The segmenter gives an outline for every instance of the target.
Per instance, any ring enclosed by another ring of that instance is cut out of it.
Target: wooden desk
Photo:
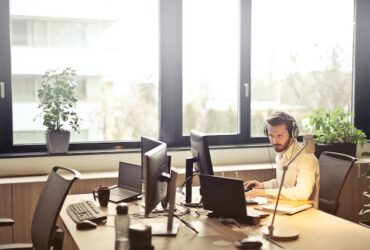
[[[303,212],[290,216],[277,216],[275,220],[275,225],[294,228],[300,230],[300,235],[298,240],[290,242],[278,242],[286,249],[308,250],[317,249],[354,249],[358,250],[370,248],[370,229],[361,226],[315,209],[310,209]],[[165,237],[153,236],[152,243],[156,250],[164,249],[169,250],[174,249],[178,250],[185,249],[235,249],[233,241],[241,239],[247,235],[252,236],[257,236],[263,243],[262,249],[281,249],[281,248],[262,238],[261,230],[262,226],[243,226],[239,228],[233,225],[223,225],[216,219],[211,219],[204,215],[199,215],[193,212],[182,217],[182,218],[192,224],[200,233],[196,234],[174,217],[174,221],[180,225],[179,232],[176,237]],[[115,236],[114,224],[115,204],[110,203],[108,207],[101,209],[108,214],[108,220],[106,225],[99,225],[97,229],[86,231],[78,231],[75,224],[67,213],[65,208],[68,204],[77,202],[84,199],[93,199],[91,194],[83,195],[68,195],[60,214],[66,234],[65,239],[65,249],[114,249],[114,234]],[[167,217],[147,218],[136,218],[131,216],[131,224],[142,223],[163,222],[167,222]],[[137,203],[129,205],[129,214],[137,212],[143,212],[141,205]],[[261,221],[261,225],[269,225],[271,218],[269,217]]]

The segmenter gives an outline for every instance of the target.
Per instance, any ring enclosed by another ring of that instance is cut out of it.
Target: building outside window
[[[0,99],[0,148],[10,153],[18,146],[22,146],[24,152],[35,145],[44,145],[43,127],[38,108],[37,90],[41,82],[41,76],[49,69],[73,67],[78,75],[77,84],[79,100],[77,104],[78,113],[81,119],[81,133],[72,133],[72,143],[77,144],[76,149],[88,143],[93,150],[97,144],[108,143],[107,149],[133,142],[136,148],[142,135],[166,140],[170,146],[187,146],[189,131],[195,129],[210,135],[211,144],[226,145],[264,143],[268,140],[263,134],[264,121],[268,115],[277,110],[289,112],[296,117],[301,128],[306,114],[319,107],[330,109],[337,107],[353,110],[354,98],[353,90],[367,79],[355,79],[355,50],[367,52],[362,46],[356,47],[355,3],[365,4],[351,0],[301,0],[156,0],[92,0],[86,9],[86,1],[76,0],[51,1],[39,0],[9,0],[0,2],[1,23],[9,23],[9,30],[4,26],[0,26],[0,32],[10,34],[0,41],[0,54],[6,67],[0,68],[0,80],[11,97],[11,102],[6,98]],[[366,100],[356,99],[357,106]],[[6,75],[10,75],[9,81],[4,81]],[[10,119],[12,124],[3,122]]]

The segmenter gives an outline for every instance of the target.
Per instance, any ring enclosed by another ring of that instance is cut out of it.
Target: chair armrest
[[[8,218],[0,218],[0,226],[10,226],[14,224],[16,222],[12,219]]]
[[[319,198],[319,210],[320,210],[333,215],[336,215],[337,208],[338,204],[336,201],[332,200],[328,200],[323,198]]]
[[[64,233],[63,229],[57,226],[55,226],[55,229],[52,236],[51,242],[51,246],[53,246],[53,249],[56,250],[61,250],[63,249],[64,237]]]

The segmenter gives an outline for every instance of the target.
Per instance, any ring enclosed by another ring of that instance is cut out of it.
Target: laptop
[[[204,209],[214,212],[208,215],[215,217],[228,217],[236,219],[247,224],[254,225],[259,223],[260,215],[257,213],[252,215],[248,215],[247,212],[244,190],[243,180],[216,176],[210,175],[199,175],[201,188],[202,200]]]
[[[141,165],[138,165],[125,162],[119,162],[119,168],[118,185],[112,186],[110,188],[110,201],[117,203],[122,202],[133,200],[138,198],[139,195],[142,194],[141,170]]]

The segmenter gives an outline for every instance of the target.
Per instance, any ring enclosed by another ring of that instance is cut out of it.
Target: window
[[[239,73],[240,38],[240,10],[239,1],[233,0],[188,0],[183,2],[183,82],[183,94],[182,92],[183,104],[182,112],[183,118],[183,122],[182,131],[184,135],[189,135],[190,129],[197,129],[206,133],[217,134],[232,134],[239,133],[238,99]]]
[[[300,1],[288,0],[114,0],[109,1],[91,0],[87,9],[86,2],[80,0],[40,1],[0,0],[0,81],[4,87],[0,99],[0,152],[27,152],[44,150],[43,128],[41,119],[34,120],[38,113],[37,89],[43,73],[52,68],[72,67],[77,71],[78,111],[82,121],[80,134],[72,134],[71,150],[105,149],[138,147],[141,134],[167,141],[169,146],[185,146],[189,144],[189,130],[194,128],[211,135],[209,141],[211,145],[226,145],[266,143],[267,139],[263,134],[264,119],[275,110],[284,110],[293,114],[302,128],[302,117],[316,107],[334,108],[338,105],[355,111],[355,125],[370,134],[369,103],[367,96],[369,83],[368,64],[370,56],[370,39],[368,35],[370,2],[362,0],[323,1],[315,0]]]
[[[13,144],[44,143],[44,138],[37,133],[44,130],[41,117],[37,117],[37,82],[41,83],[41,75],[49,69],[71,67],[75,69],[78,76],[77,83],[79,100],[78,105],[78,115],[82,118],[81,129],[84,133],[73,133],[71,142],[109,142],[127,140],[139,140],[141,134],[158,138],[158,2],[149,0],[131,1],[111,1],[109,5],[97,0],[90,1],[87,9],[83,1],[73,1],[74,12],[64,0],[44,5],[44,1],[32,0],[33,5],[26,8],[17,0],[10,1],[12,73],[13,114],[25,114],[21,116],[13,115]]]
[[[284,110],[294,115],[300,125],[303,117],[313,109],[320,107],[331,109],[342,107],[351,111],[352,105],[353,44],[354,40],[353,22],[354,1],[340,1],[330,0],[326,1],[312,0],[302,1],[286,0],[280,1],[262,0],[253,2],[252,9],[252,32],[251,83],[252,89],[251,116],[251,136],[262,136],[265,115],[275,110]]]

